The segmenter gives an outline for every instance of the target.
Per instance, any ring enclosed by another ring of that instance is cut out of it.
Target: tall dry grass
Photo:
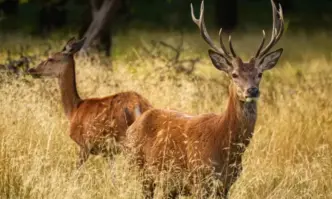
[[[281,61],[275,69],[265,73],[261,84],[262,96],[259,102],[259,117],[253,140],[244,155],[244,169],[241,176],[231,189],[230,198],[248,199],[319,198],[332,198],[332,74],[332,62],[330,58],[331,49],[328,45],[328,35],[324,33],[309,37],[305,35],[288,33],[280,45],[284,46],[285,52]],[[77,156],[76,144],[68,137],[68,122],[65,117],[60,101],[59,89],[55,79],[33,79],[26,77],[18,79],[0,75],[0,198],[117,198],[141,198],[140,179],[138,173],[129,169],[129,163],[124,155],[116,155],[114,168],[110,168],[107,162],[101,157],[90,158],[83,168],[76,170],[75,163]],[[163,66],[164,62],[148,59],[139,53],[139,43],[130,43],[138,38],[136,32],[123,37],[119,36],[115,40],[117,48],[112,70],[105,68],[98,59],[91,61],[84,59],[77,59],[77,82],[79,93],[83,98],[109,95],[120,91],[131,90],[137,91],[149,99],[156,107],[174,109],[195,114],[210,112],[222,112],[227,98],[227,78],[211,66],[207,56],[207,48],[196,34],[187,34],[185,46],[187,50],[184,56],[200,56],[203,60],[198,66],[196,74],[204,79],[197,81],[185,75],[178,75],[171,71],[155,72],[155,68]],[[2,52],[18,43],[27,43],[31,45],[31,53],[41,51],[45,41],[31,38],[26,40],[19,36],[11,36],[10,40],[4,36],[0,36]],[[243,36],[239,35],[235,46],[246,58],[257,45],[259,35]],[[140,36],[144,41],[148,38],[163,38],[167,40],[174,40],[174,34],[140,32]],[[54,40],[54,51],[60,49],[64,41]],[[214,77],[219,81],[210,81]],[[162,74],[163,81],[159,80]]]

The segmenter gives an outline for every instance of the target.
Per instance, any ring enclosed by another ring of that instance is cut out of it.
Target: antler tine
[[[200,10],[200,15],[199,19],[196,18],[194,14],[194,11],[193,4],[191,4],[191,11],[192,19],[197,26],[199,27],[201,35],[205,41],[209,44],[212,49],[221,54],[226,56],[227,58],[231,58],[230,57],[227,52],[223,45],[222,44],[222,49],[218,48],[213,42],[207,31],[205,24],[204,17],[204,0],[202,0]],[[222,43],[222,40],[221,41]]]
[[[220,45],[224,55],[228,58],[232,58],[228,55],[230,54],[228,53],[226,48],[223,42],[222,37],[222,27],[219,32],[219,37]]]
[[[278,42],[282,35],[284,30],[284,26],[283,13],[280,3],[279,6],[279,10],[281,11],[278,11],[275,4],[273,0],[271,0],[272,7],[273,21],[272,31],[271,35],[271,39],[270,41],[263,50],[261,50],[265,41],[265,33],[263,30],[263,37],[262,42],[256,54],[256,58],[259,58],[263,56]]]
[[[191,14],[193,22],[199,27],[200,26],[199,21],[195,16],[194,11],[193,4],[192,3],[190,4],[191,8]]]
[[[233,48],[231,37],[231,35],[229,35],[229,45],[231,53],[233,57],[237,57],[237,56]]]
[[[263,46],[264,46],[265,41],[266,37],[265,31],[263,29],[262,34],[263,32],[263,37],[258,49],[258,50],[255,56],[257,58],[259,56]]]
[[[279,28],[279,32],[277,36],[276,35],[275,43],[279,41],[279,40],[283,34],[284,30],[284,24],[283,11],[281,5],[282,4],[278,4],[279,6],[279,10],[278,14],[279,16],[279,20],[280,20],[278,25],[280,26]]]

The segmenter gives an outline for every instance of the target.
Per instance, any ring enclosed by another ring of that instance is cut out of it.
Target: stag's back
[[[205,114],[197,116],[192,116],[174,111],[155,109],[151,109],[147,111],[130,126],[127,131],[126,145],[132,154],[137,159],[141,166],[145,165],[147,166],[158,165],[158,169],[170,169],[166,168],[170,163],[172,167],[189,169],[195,166],[193,163],[194,159],[202,161],[208,161],[201,157],[209,158],[214,156],[213,153],[219,149],[219,147],[215,147],[218,142],[215,135],[216,131],[211,124],[217,122],[220,116],[213,114]],[[193,154],[196,152],[198,147],[200,154]],[[213,158],[220,158],[220,153],[219,156]]]

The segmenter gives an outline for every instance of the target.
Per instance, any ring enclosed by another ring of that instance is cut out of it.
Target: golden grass
[[[328,36],[323,33],[313,36],[309,41],[306,35],[289,33],[279,46],[284,46],[285,52],[281,61],[273,70],[265,73],[261,84],[262,96],[259,102],[259,118],[253,139],[244,156],[244,169],[241,176],[231,189],[230,198],[242,199],[325,198],[332,198],[332,74],[332,62],[329,57],[331,50],[328,45]],[[141,187],[138,174],[130,170],[126,157],[120,155],[116,156],[115,164],[112,169],[103,158],[97,156],[89,159],[82,169],[76,171],[75,166],[77,148],[75,144],[68,136],[68,123],[62,110],[57,82],[53,79],[34,80],[28,77],[17,79],[0,75],[0,198],[141,198]],[[199,56],[203,58],[196,74],[204,78],[204,80],[194,81],[184,75],[177,75],[179,80],[174,79],[174,71],[154,72],[155,68],[163,66],[164,62],[147,59],[138,52],[139,43],[130,43],[136,39],[161,38],[172,40],[174,34],[157,33],[149,34],[140,32],[118,37],[114,40],[117,46],[116,55],[112,71],[100,66],[100,60],[91,61],[83,59],[77,59],[77,81],[79,92],[83,98],[109,95],[120,91],[135,90],[149,99],[156,107],[174,109],[195,114],[210,112],[222,112],[227,98],[227,78],[211,66],[207,56],[207,47],[200,40],[197,33],[186,37],[186,56]],[[259,36],[252,35],[244,37],[240,35],[234,37],[237,49],[246,57],[250,51],[256,48]],[[2,51],[20,42],[31,44],[31,54],[43,48],[43,40],[31,39],[27,41],[18,36],[11,40],[1,35]],[[60,49],[64,41],[50,41],[56,43],[54,51]],[[167,78],[160,82],[161,74]],[[215,77],[220,83],[209,80]],[[146,77],[149,72],[153,74]]]

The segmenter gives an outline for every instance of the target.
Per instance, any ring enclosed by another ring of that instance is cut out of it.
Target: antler
[[[272,31],[271,35],[271,39],[270,41],[264,49],[262,50],[263,45],[264,47],[265,39],[265,32],[263,29],[263,37],[261,43],[257,52],[255,58],[262,58],[279,40],[283,34],[284,28],[284,21],[282,8],[280,4],[279,5],[279,12],[277,9],[275,4],[273,0],[271,0],[272,7],[273,21]]]
[[[231,40],[231,36],[229,36],[229,45],[231,53],[231,55],[227,50],[222,40],[222,30],[221,28],[219,32],[219,36],[220,44],[221,48],[218,48],[213,42],[206,29],[205,23],[204,20],[204,0],[202,0],[200,10],[200,15],[199,19],[196,18],[194,14],[194,11],[192,3],[191,6],[191,13],[193,22],[199,27],[201,35],[205,41],[209,44],[211,48],[225,57],[230,64],[231,62],[231,60],[237,56],[233,48],[232,42]]]

